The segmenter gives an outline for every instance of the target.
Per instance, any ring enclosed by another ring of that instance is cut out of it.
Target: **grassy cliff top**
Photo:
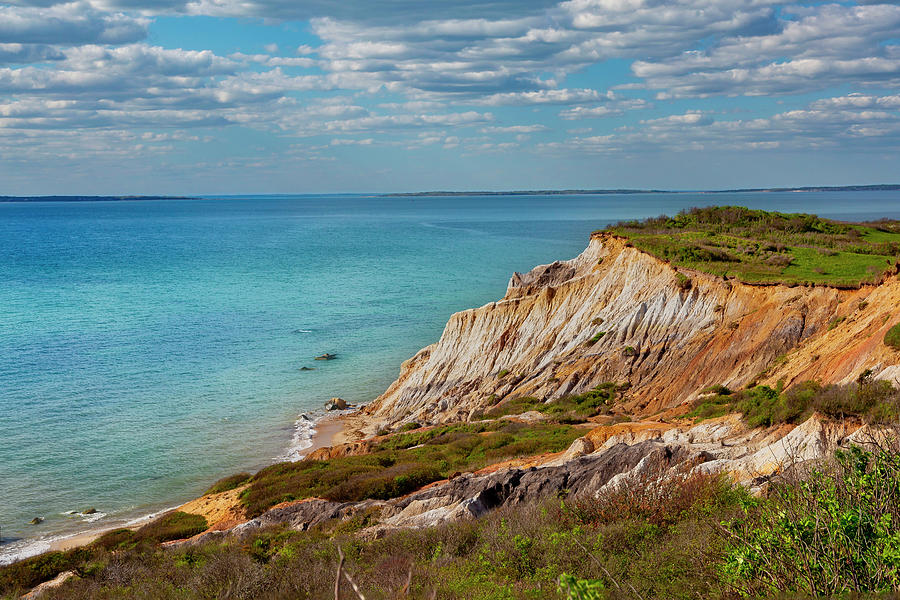
[[[820,284],[842,287],[856,287],[868,283],[876,283],[889,271],[893,272],[900,258],[900,221],[885,220],[867,223],[844,223],[806,214],[790,214],[727,206],[689,209],[673,217],[662,216],[641,221],[620,222],[603,230],[626,238],[638,249],[679,266],[753,283]]]

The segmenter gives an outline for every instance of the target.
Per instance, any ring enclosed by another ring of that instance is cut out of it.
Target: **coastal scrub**
[[[900,222],[884,220],[870,223],[844,223],[821,218],[814,215],[771,212],[731,206],[696,208],[681,212],[674,217],[662,216],[641,221],[625,221],[609,227],[602,231],[624,237],[635,247],[672,264],[750,283],[821,284],[852,288],[878,281],[888,273],[895,272],[900,261]],[[679,279],[680,287],[689,287],[689,279],[682,275]]]

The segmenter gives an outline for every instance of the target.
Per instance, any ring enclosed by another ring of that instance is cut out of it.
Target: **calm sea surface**
[[[732,204],[850,219],[900,218],[900,192],[809,193],[413,198],[330,196],[237,197],[171,201],[0,204],[0,531],[0,561],[45,548],[48,539],[96,527],[114,525],[194,497],[220,476],[260,467],[298,448],[297,416],[318,408],[333,395],[358,403],[373,400],[396,376],[402,361],[439,336],[449,314],[502,297],[511,272],[579,254],[591,231],[613,221],[672,213],[691,205]],[[323,351],[339,354],[338,361],[313,361]],[[69,514],[91,507],[100,511],[91,517]],[[27,524],[34,516],[46,519],[38,526]]]

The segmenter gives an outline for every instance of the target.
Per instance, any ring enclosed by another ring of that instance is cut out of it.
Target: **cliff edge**
[[[399,378],[365,410],[374,428],[411,422],[439,423],[463,420],[505,398],[526,396],[549,400],[584,392],[606,382],[629,385],[628,399],[620,409],[627,414],[646,416],[668,412],[696,399],[705,387],[721,384],[737,389],[753,382],[790,384],[812,378],[826,384],[853,381],[862,370],[871,369],[876,378],[900,378],[900,353],[882,345],[884,333],[900,320],[900,282],[895,279],[850,290],[818,285],[751,285],[697,271],[679,268],[637,249],[624,238],[602,232],[593,234],[585,251],[576,258],[537,267],[525,274],[514,273],[502,300],[452,315],[440,339],[403,363]]]

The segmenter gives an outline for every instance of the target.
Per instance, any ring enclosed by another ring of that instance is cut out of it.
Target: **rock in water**
[[[80,514],[85,515],[90,515],[95,514],[98,512],[96,508],[91,507],[91,508],[85,510]]]
[[[43,522],[45,520],[41,517],[35,517],[28,523],[32,525],[37,525]]]
[[[332,360],[337,358],[337,354],[325,353],[316,357],[315,356],[315,360]]]
[[[304,366],[299,369],[301,371],[311,371],[315,370],[315,368],[311,368],[306,366]]]
[[[325,405],[326,410],[344,410],[348,408],[348,405],[345,400],[335,397],[326,402]]]

